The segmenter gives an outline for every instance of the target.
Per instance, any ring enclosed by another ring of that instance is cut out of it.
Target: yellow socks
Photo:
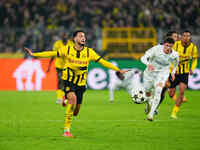
[[[172,112],[171,117],[173,118],[177,118],[176,115],[179,110],[179,107],[175,105]]]
[[[59,89],[57,90],[56,91],[57,99],[62,99],[64,95],[64,91],[63,91]]]
[[[64,132],[69,131],[70,131],[70,125],[71,127],[73,117],[74,109],[75,108],[74,105],[70,104],[67,104],[65,116],[64,128]]]

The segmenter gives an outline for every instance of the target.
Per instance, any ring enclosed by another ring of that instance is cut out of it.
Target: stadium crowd
[[[76,29],[83,29],[87,31],[87,37],[90,47],[97,48],[97,39],[101,37],[101,28],[106,27],[155,27],[156,29],[169,30],[174,30],[179,31],[183,28],[189,29],[194,33],[200,34],[200,1],[194,0],[142,0],[138,1],[128,0],[100,0],[57,0],[58,1],[51,0],[0,0],[0,52],[20,52],[24,46],[34,49],[44,49],[51,48],[54,41],[57,40],[60,32],[67,31],[69,34]]]

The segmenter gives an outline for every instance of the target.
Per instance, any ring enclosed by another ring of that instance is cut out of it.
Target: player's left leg
[[[75,92],[71,91],[67,93],[67,98],[68,100],[66,110],[65,116],[64,127],[64,132],[63,136],[69,137],[73,137],[70,132],[70,128],[72,123],[74,110],[77,103],[77,98]]]
[[[147,118],[149,121],[153,121],[153,116],[155,112],[155,111],[157,108],[157,107],[159,104],[161,96],[162,88],[163,90],[164,83],[160,82],[159,81],[156,85],[155,89],[154,98],[152,102],[152,104],[150,112],[148,114]]]
[[[177,112],[178,112],[182,102],[183,102],[184,97],[184,93],[187,87],[187,85],[185,83],[181,82],[179,84],[179,95],[176,101],[176,104],[173,109],[171,116],[172,118],[176,119],[177,118],[176,114],[177,116]]]
[[[74,113],[73,115],[76,116],[78,115],[80,110],[83,98],[83,95],[86,90],[85,86],[78,86],[77,88],[76,86],[76,91],[75,91],[77,98],[77,104],[75,108]]]
[[[151,109],[149,113],[147,118],[149,121],[153,121],[153,117],[156,110],[159,104],[161,97],[161,95],[163,88],[166,84],[166,82],[168,78],[169,74],[165,72],[162,72],[158,73],[156,77],[154,79],[154,97],[152,103]]]
[[[153,84],[154,76],[145,72],[144,73],[144,79],[143,77],[144,82],[143,84],[146,96],[147,101],[146,104],[145,109],[145,113],[148,114],[151,108],[152,98],[152,92]]]
[[[81,106],[81,104],[77,104],[74,110],[74,114],[72,115],[77,116],[78,116]]]

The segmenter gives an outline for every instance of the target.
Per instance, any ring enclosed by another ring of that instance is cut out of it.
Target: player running
[[[166,81],[167,81],[169,74],[169,70],[171,62],[172,63],[176,66],[178,65],[179,59],[178,53],[176,52],[172,49],[174,42],[175,41],[171,38],[166,38],[163,43],[162,45],[157,45],[146,51],[145,55],[141,58],[141,61],[147,66],[144,72],[144,76],[143,78],[144,82],[144,86],[146,94],[148,100],[147,104],[148,108],[148,114],[147,118],[149,121],[153,121],[153,119],[154,113],[159,103],[161,95],[162,89],[164,86]],[[176,68],[177,67],[174,67],[171,73],[172,79],[173,81],[175,77]],[[152,95],[155,97],[151,98],[151,96]],[[151,92],[153,91],[154,93]]]
[[[186,30],[182,33],[181,40],[176,42],[173,47],[174,50],[178,52],[180,61],[176,71],[175,78],[175,80],[171,82],[169,93],[172,98],[175,94],[176,90],[176,86],[179,86],[179,95],[176,101],[176,104],[173,109],[171,116],[172,118],[176,119],[177,117],[176,115],[179,110],[179,109],[184,98],[184,93],[187,87],[188,83],[188,77],[193,74],[193,70],[195,69],[197,65],[197,61],[198,53],[197,46],[193,43],[191,41],[191,32],[187,30]],[[192,62],[190,66],[190,64],[191,60]]]
[[[64,89],[66,98],[68,99],[66,109],[64,127],[64,132],[63,136],[69,137],[73,137],[71,133],[70,134],[70,129],[73,117],[78,115],[80,108],[82,103],[83,95],[86,89],[85,85],[86,85],[87,74],[88,72],[88,67],[91,61],[94,61],[99,63],[105,67],[113,70],[118,71],[123,74],[124,73],[128,71],[124,70],[120,70],[120,69],[109,62],[105,60],[101,57],[91,48],[85,46],[86,41],[86,37],[84,31],[80,30],[74,32],[73,35],[74,46],[68,45],[57,51],[47,51],[39,53],[32,53],[30,49],[26,48],[25,49],[31,56],[42,57],[51,57],[53,56],[62,57],[64,60],[65,69],[63,71],[62,78],[64,81]]]

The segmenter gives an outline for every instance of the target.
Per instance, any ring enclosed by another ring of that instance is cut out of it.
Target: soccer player
[[[142,88],[142,86],[140,82],[141,77],[141,73],[138,70],[134,69],[133,71],[133,69],[123,74],[119,73],[121,72],[116,72],[116,74],[117,78],[116,78],[111,82],[109,86],[110,102],[113,102],[114,100],[114,90],[121,88],[125,89],[130,95],[131,97],[132,95],[133,89],[140,88]]]
[[[169,88],[170,84],[169,80],[167,80],[164,87],[163,88],[161,94],[161,98],[159,104],[157,108],[158,110],[158,108],[163,101],[165,96],[166,90]],[[179,40],[179,36],[177,32],[175,31],[169,31],[165,36],[165,38],[168,38],[169,37],[173,39],[174,41],[175,42]],[[158,111],[155,112],[158,113]]]
[[[74,46],[68,45],[57,51],[47,51],[39,53],[32,53],[30,49],[26,48],[24,49],[30,54],[28,55],[39,57],[50,57],[54,56],[61,57],[64,59],[65,70],[64,68],[62,78],[64,81],[64,85],[65,95],[68,100],[67,103],[65,117],[64,128],[64,132],[63,136],[69,137],[73,137],[70,131],[73,115],[76,116],[78,115],[82,102],[83,94],[85,92],[86,88],[85,88],[88,70],[88,66],[92,60],[99,63],[105,67],[113,70],[118,71],[123,74],[124,73],[128,71],[124,70],[120,70],[120,69],[109,62],[105,60],[101,57],[91,48],[85,46],[86,41],[86,37],[84,31],[80,30],[79,30],[75,32],[74,31],[73,36]]]
[[[170,31],[166,34],[165,38],[170,37],[175,41],[175,42],[179,40],[179,36],[177,32],[175,31]]]
[[[144,87],[148,100],[147,105],[149,108],[148,113],[147,120],[152,121],[153,121],[153,116],[156,109],[159,103],[161,95],[162,88],[164,87],[165,83],[168,79],[169,73],[170,64],[173,63],[174,65],[173,72],[172,70],[171,75],[173,80],[176,69],[175,65],[176,66],[178,65],[179,57],[177,52],[176,52],[172,49],[174,42],[175,41],[171,38],[166,38],[163,43],[162,45],[157,45],[146,51],[145,55],[141,58],[141,61],[147,66],[144,72],[144,78],[143,76],[144,83]],[[153,99],[152,100],[151,95],[154,95]],[[153,91],[154,93],[151,92]]]
[[[171,117],[175,119],[177,118],[177,112],[178,112],[184,97],[184,93],[187,87],[188,83],[188,76],[193,74],[193,70],[195,69],[197,65],[197,61],[198,53],[197,46],[193,43],[191,41],[191,32],[187,30],[186,30],[182,33],[181,40],[174,43],[173,49],[179,53],[179,59],[180,61],[176,71],[175,78],[175,80],[171,82],[169,93],[172,98],[175,94],[176,90],[176,86],[179,86],[179,95],[176,101],[176,105],[174,107],[172,112]],[[192,59],[192,63],[190,66],[190,62]]]
[[[55,64],[57,75],[57,88],[56,93],[57,99],[56,103],[59,104],[63,103],[62,102],[62,100],[64,95],[63,86],[64,88],[62,77],[61,79],[62,75],[62,71],[64,68],[64,62],[63,58],[59,57],[51,57],[51,59],[50,59],[47,71],[47,73],[50,71],[51,65],[54,59],[56,59]],[[68,40],[68,34],[64,32],[63,32],[61,36],[61,40],[56,41],[53,46],[53,50],[56,51],[57,51],[68,44],[71,44],[73,47],[73,42],[70,40]]]

